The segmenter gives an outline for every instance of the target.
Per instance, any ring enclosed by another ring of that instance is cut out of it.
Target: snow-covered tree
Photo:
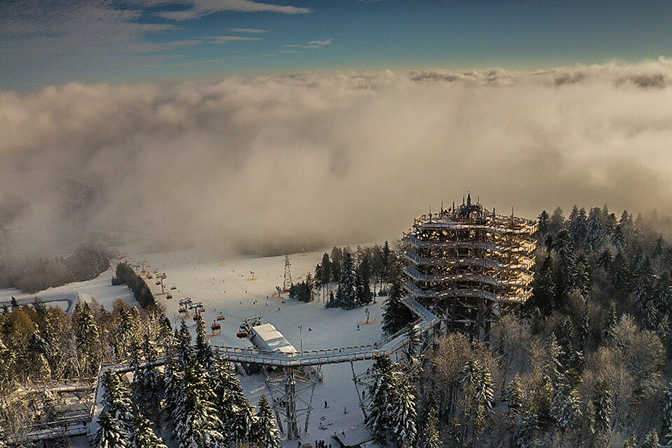
[[[191,344],[192,340],[189,330],[184,320],[183,320],[178,331],[177,329],[175,336],[176,342],[175,353],[176,361],[185,367],[191,363],[193,356],[193,349]]]
[[[369,395],[371,399],[369,404],[368,413],[366,424],[370,430],[375,440],[384,445],[387,441],[388,432],[392,429],[391,422],[393,410],[392,405],[395,396],[394,369],[392,362],[388,356],[378,356],[375,360],[372,370],[373,381],[369,387]]]
[[[265,395],[262,395],[259,402],[257,414],[252,425],[250,437],[251,442],[258,448],[280,448],[280,443],[279,432],[276,426],[272,409]]]
[[[672,383],[670,383],[667,388],[663,391],[662,400],[662,404],[663,424],[661,433],[663,437],[664,442],[669,445],[672,441]]]
[[[134,428],[129,448],[167,448],[163,442],[154,432],[149,421],[141,415],[136,417],[134,424]]]
[[[336,296],[336,303],[332,305],[334,306],[346,309],[350,309],[359,305],[357,296],[356,277],[352,256],[349,252],[345,252],[342,265]]]
[[[463,388],[463,392],[467,406],[466,412],[473,426],[475,435],[480,434],[485,427],[486,420],[493,411],[494,399],[494,387],[491,374],[487,367],[476,360],[469,360],[466,365],[463,372],[463,377],[461,381]]]
[[[133,397],[133,401],[144,415],[152,416],[156,416],[160,410],[162,396],[165,388],[164,375],[155,364],[158,356],[156,350],[147,335],[143,345],[143,352],[145,356],[145,365],[137,368],[134,375],[132,387]]]
[[[645,437],[645,438],[642,443],[641,448],[659,448],[660,446],[660,442],[658,434],[656,430],[657,429],[652,429]]]
[[[613,403],[613,396],[609,385],[606,380],[599,378],[595,385],[595,393],[592,401],[594,408],[596,429],[603,431],[609,430],[611,424],[611,420]]]
[[[441,442],[439,430],[439,422],[437,410],[433,402],[428,407],[426,418],[418,437],[418,448],[441,448]]]
[[[214,400],[218,405],[220,418],[223,423],[225,432],[235,443],[243,443],[249,439],[250,435],[250,431],[254,418],[254,409],[245,395],[240,381],[231,373],[230,364],[222,359],[217,355],[210,373],[210,379],[216,399]]]
[[[181,365],[173,356],[168,356],[166,361],[165,374],[165,381],[164,398],[165,408],[164,410],[170,421],[175,422],[177,416],[176,411],[184,399],[185,387],[184,381],[185,375],[185,366]]]
[[[575,389],[561,388],[556,391],[551,408],[551,416],[557,428],[563,432],[576,423],[581,415],[581,401],[578,393]]]
[[[417,332],[413,326],[409,326],[406,335],[408,342],[408,344],[404,352],[405,359],[411,367],[415,367],[418,362],[418,350],[420,346],[421,342],[420,338]]]
[[[211,448],[223,446],[226,442],[223,432],[223,426],[214,403],[215,395],[207,381],[207,375],[198,361],[194,360],[186,369],[184,380],[184,395],[173,413],[174,425],[174,434],[180,448],[195,447]]]
[[[5,346],[0,339],[0,397],[4,397],[10,393],[16,386],[12,373],[16,359],[16,353]]]
[[[76,318],[77,327],[76,332],[76,338],[78,351],[82,361],[83,369],[83,374],[92,376],[96,374],[100,364],[102,356],[100,348],[100,330],[95,320],[88,303],[84,302],[80,307],[80,311]]]
[[[382,329],[388,334],[393,334],[403,329],[409,323],[413,321],[414,317],[413,313],[402,303],[403,292],[400,279],[395,277],[392,283],[389,295],[383,304]]]
[[[215,355],[214,351],[211,345],[207,334],[206,325],[203,319],[198,319],[196,325],[196,331],[195,352],[196,358],[206,371],[210,370],[213,364]]]
[[[516,413],[522,410],[525,400],[525,392],[522,385],[522,381],[520,376],[517,372],[513,379],[506,388],[505,393],[505,397],[508,402],[509,413]]]
[[[114,347],[115,355],[118,360],[124,360],[129,354],[129,350],[135,329],[135,324],[132,319],[130,314],[123,305],[119,310],[118,322],[115,330],[114,331]]]
[[[128,391],[121,381],[118,374],[110,370],[103,372],[102,384],[104,389],[102,399],[103,409],[107,411],[115,421],[119,423],[125,431],[129,432],[133,419],[130,396]]]
[[[125,448],[129,446],[129,436],[128,431],[124,428],[124,424],[112,416],[107,410],[103,410],[100,414],[98,421],[99,427],[92,445],[93,448]]]
[[[394,386],[394,393],[391,399],[390,427],[391,433],[387,437],[392,439],[398,448],[409,448],[413,446],[417,434],[416,421],[417,416],[416,403],[416,398],[413,385],[407,375],[399,371],[393,374]]]
[[[358,301],[356,283],[356,275],[354,263],[351,252],[345,252],[343,258],[341,269],[341,273],[337,290],[337,300],[344,309],[352,308],[358,305]]]

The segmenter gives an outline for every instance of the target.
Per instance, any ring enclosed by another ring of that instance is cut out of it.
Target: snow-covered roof
[[[291,345],[283,335],[271,324],[262,324],[251,328],[252,335],[251,340],[254,345],[261,350],[272,351],[276,351],[284,353],[298,353],[295,347]]]
[[[352,446],[356,446],[371,441],[372,437],[370,431],[364,426],[360,425],[360,426],[353,427],[343,431],[334,433],[336,437],[340,443],[347,447]]]

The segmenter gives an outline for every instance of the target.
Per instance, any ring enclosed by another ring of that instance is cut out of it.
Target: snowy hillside
[[[326,309],[322,302],[304,303],[293,300],[284,300],[272,298],[277,286],[282,286],[284,270],[284,256],[263,258],[231,257],[222,258],[216,255],[193,251],[181,251],[167,253],[134,255],[134,262],[145,261],[147,270],[166,274],[165,288],[173,297],[167,300],[165,295],[158,295],[156,300],[166,306],[168,315],[174,325],[180,325],[179,300],[189,297],[196,302],[202,302],[205,309],[203,316],[208,326],[220,316],[224,316],[221,333],[211,338],[212,344],[242,347],[252,346],[248,340],[236,338],[236,333],[244,318],[261,316],[264,323],[272,323],[298,350],[343,347],[375,343],[381,339],[380,317],[382,300],[369,307],[372,325],[364,325],[366,315],[363,308],[351,310]],[[308,434],[301,437],[303,441],[327,440],[335,433],[363,423],[363,417],[352,378],[351,365],[346,363],[323,366],[324,379],[315,390]],[[322,252],[290,255],[293,282],[301,281],[306,273],[314,271],[315,265],[321,261]],[[251,403],[256,404],[261,394],[270,395],[260,374],[241,378]],[[356,372],[361,373],[371,366],[371,361],[355,363]],[[152,279],[148,281],[155,295],[162,290]],[[286,447],[296,447],[297,441],[285,441]],[[194,328],[193,320],[187,319],[188,324]],[[303,428],[303,418],[299,424]],[[324,408],[325,400],[329,407]]]

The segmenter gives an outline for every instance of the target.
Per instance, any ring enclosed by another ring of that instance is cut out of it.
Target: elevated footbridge
[[[213,346],[223,358],[229,361],[270,366],[293,367],[310,366],[370,360],[380,355],[386,355],[391,356],[395,354],[409,343],[407,330],[403,330],[378,343],[340,348],[320,349],[289,353],[277,351],[269,351],[252,348],[243,348],[217,345]],[[419,317],[412,325],[417,335],[424,335],[440,323],[440,319],[417,302],[412,296],[407,296],[401,301]]]

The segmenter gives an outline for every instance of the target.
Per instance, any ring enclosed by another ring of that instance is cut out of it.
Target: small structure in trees
[[[403,270],[409,279],[404,285],[410,296],[442,317],[449,330],[465,332],[472,337],[488,343],[492,324],[498,320],[502,313],[512,306],[524,303],[531,296],[537,223],[520,217],[499,215],[484,208],[479,202],[472,203],[470,194],[460,207],[454,205],[435,214],[430,213],[415,218],[412,228],[404,233],[404,239],[409,245],[406,256],[411,263]]]

